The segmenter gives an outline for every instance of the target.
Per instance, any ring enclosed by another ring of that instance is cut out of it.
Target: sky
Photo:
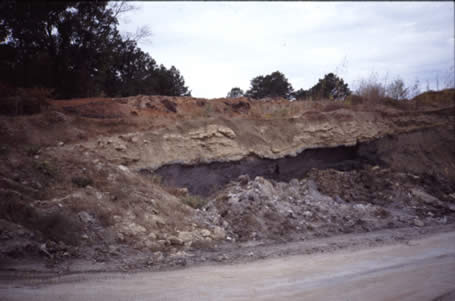
[[[310,88],[327,73],[334,72],[341,76],[353,90],[360,80],[369,78],[372,74],[385,83],[400,77],[410,86],[419,79],[421,90],[442,88],[449,78],[453,79],[455,43],[454,36],[454,2],[448,2],[224,2],[133,2],[137,9],[120,16],[119,28],[122,33],[131,32],[142,26],[148,26],[152,34],[148,39],[139,41],[139,47],[150,54],[158,63],[169,67],[174,65],[182,74],[194,97],[210,98],[225,97],[232,87],[249,88],[251,79],[257,76],[279,71],[285,75],[295,90]]]

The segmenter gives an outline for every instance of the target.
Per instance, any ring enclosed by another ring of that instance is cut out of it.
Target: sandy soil
[[[134,274],[106,273],[102,274],[71,275],[39,282],[3,281],[0,285],[0,294],[3,300],[238,300],[424,300],[450,300],[455,288],[455,232],[451,231],[409,241],[405,244],[399,244],[356,250],[347,249],[332,253],[308,255],[301,255],[267,259],[244,264],[204,266],[174,271],[138,273]]]

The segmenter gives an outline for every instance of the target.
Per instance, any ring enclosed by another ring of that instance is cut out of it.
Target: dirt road
[[[455,232],[435,234],[430,237],[405,243],[353,251],[345,250],[333,253],[293,256],[261,260],[241,265],[221,265],[196,267],[180,270],[150,273],[69,275],[41,283],[11,282],[0,284],[0,300],[176,300],[347,300],[454,300],[455,282]],[[441,299],[437,298],[446,295]]]

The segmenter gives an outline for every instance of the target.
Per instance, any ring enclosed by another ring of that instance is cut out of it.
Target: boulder
[[[95,222],[95,218],[90,215],[90,214],[85,211],[82,211],[78,213],[78,215],[79,219],[84,223],[93,223]]]
[[[217,226],[213,228],[212,233],[212,238],[215,240],[221,240],[225,238],[226,234],[223,228]]]

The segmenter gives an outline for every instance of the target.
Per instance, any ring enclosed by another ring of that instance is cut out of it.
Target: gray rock
[[[425,225],[424,222],[419,219],[415,219],[414,221],[414,225],[419,227],[423,227]]]
[[[256,202],[260,201],[261,198],[260,197],[258,193],[258,192],[251,190],[249,191],[248,191],[244,194],[243,194],[241,198]]]
[[[418,189],[411,189],[411,191],[414,196],[422,201],[427,204],[434,205],[438,205],[440,202],[440,200],[433,196],[429,194],[422,190]]]
[[[172,236],[168,238],[168,240],[170,244],[171,245],[175,246],[179,246],[184,245],[184,242],[180,239],[174,236]]]
[[[211,236],[211,232],[209,230],[205,229],[202,229],[199,231],[202,237],[207,237]]]
[[[277,194],[271,182],[268,181],[262,177],[257,176],[254,181],[253,188],[263,197],[270,199]]]
[[[123,171],[126,172],[130,171],[129,170],[129,168],[123,165],[119,165],[118,168]]]
[[[303,214],[304,216],[309,218],[313,216],[313,213],[312,212],[307,210],[307,212],[306,210]]]
[[[157,240],[157,235],[154,233],[152,232],[148,234],[148,238],[151,240]]]
[[[293,179],[289,182],[290,186],[297,188],[300,186],[300,185],[299,181],[297,179]]]
[[[163,244],[155,241],[147,240],[144,243],[145,247],[150,250],[153,251],[157,251],[162,249],[163,248]]]
[[[179,239],[184,243],[188,243],[192,241],[194,236],[192,232],[190,232],[183,231],[178,233],[178,239]]]
[[[215,240],[221,240],[225,238],[226,234],[223,228],[216,226],[215,228],[214,226],[212,237]]]
[[[84,223],[93,223],[95,222],[95,218],[90,215],[90,214],[85,211],[82,211],[78,213],[78,215],[79,219]]]

